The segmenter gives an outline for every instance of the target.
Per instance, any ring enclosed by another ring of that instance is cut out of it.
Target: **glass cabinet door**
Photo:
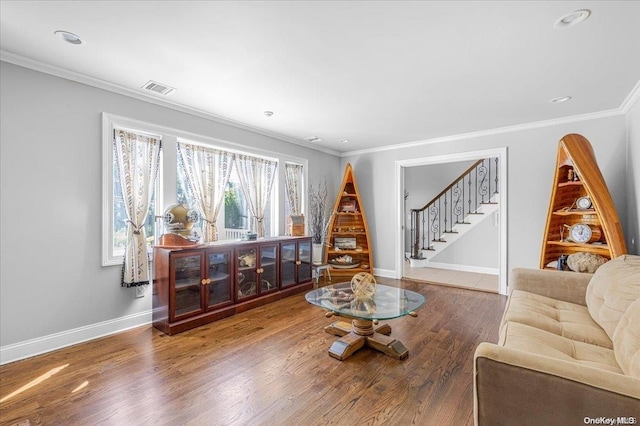
[[[241,300],[252,297],[257,295],[257,288],[256,284],[258,276],[257,269],[257,254],[258,250],[256,246],[237,248],[236,251],[237,272],[236,283],[236,300]]]
[[[202,257],[200,253],[189,254],[189,253],[175,255],[172,260],[174,271],[173,276],[175,288],[172,313],[172,319],[176,319],[180,317],[187,316],[199,313],[203,311],[202,304],[202,275],[201,271]]]
[[[260,247],[260,267],[259,271],[260,275],[260,292],[261,294],[277,290],[278,288],[277,274],[278,270],[277,264],[278,256],[278,244],[272,245],[264,245]]]
[[[300,241],[298,244],[298,261],[299,259],[298,268],[298,283],[300,283],[311,280],[311,265],[312,261],[311,246],[311,241]]]
[[[212,307],[229,303],[232,301],[232,279],[231,250],[216,252],[211,251],[207,253],[208,275],[206,281],[208,290],[207,293],[208,297],[207,306]]]
[[[294,242],[290,242],[286,243],[282,243],[281,248],[281,286],[284,287],[290,286],[296,284],[296,250],[297,244]]]

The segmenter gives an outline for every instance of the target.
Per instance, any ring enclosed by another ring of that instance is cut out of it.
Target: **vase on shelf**
[[[313,246],[312,251],[313,254],[312,259],[312,263],[315,265],[319,265],[323,263],[324,256],[323,255],[323,251],[324,245],[322,244],[313,243],[312,246]]]

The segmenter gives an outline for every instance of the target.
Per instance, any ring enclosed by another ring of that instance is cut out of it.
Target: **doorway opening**
[[[475,272],[495,274],[496,268],[498,275],[498,293],[507,295],[507,151],[507,147],[500,148],[412,159],[396,161],[396,192],[397,196],[396,251],[395,268],[397,278],[403,278],[405,271],[405,265],[408,265],[406,248],[408,243],[407,220],[410,209],[406,207],[407,187],[406,176],[410,174],[412,167],[431,166],[442,169],[448,164],[468,162],[489,158],[498,158],[499,166],[496,172],[496,177],[499,181],[496,189],[499,194],[499,202],[496,207],[496,211],[492,213],[493,223],[497,229],[497,269],[494,265],[490,268],[475,267]],[[438,262],[433,262],[433,266],[438,266]]]

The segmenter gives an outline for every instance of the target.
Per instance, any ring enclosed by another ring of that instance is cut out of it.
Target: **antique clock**
[[[601,236],[601,232],[599,228],[594,226],[589,225],[585,223],[577,223],[569,227],[569,239],[576,243],[580,243],[585,244],[594,242],[599,240]]]

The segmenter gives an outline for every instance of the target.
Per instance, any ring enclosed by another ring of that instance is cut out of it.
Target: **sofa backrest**
[[[628,255],[623,255],[602,265],[594,274],[587,287],[585,300],[590,314],[594,321],[601,326],[612,340],[617,326],[630,305],[640,298],[640,256]]]

